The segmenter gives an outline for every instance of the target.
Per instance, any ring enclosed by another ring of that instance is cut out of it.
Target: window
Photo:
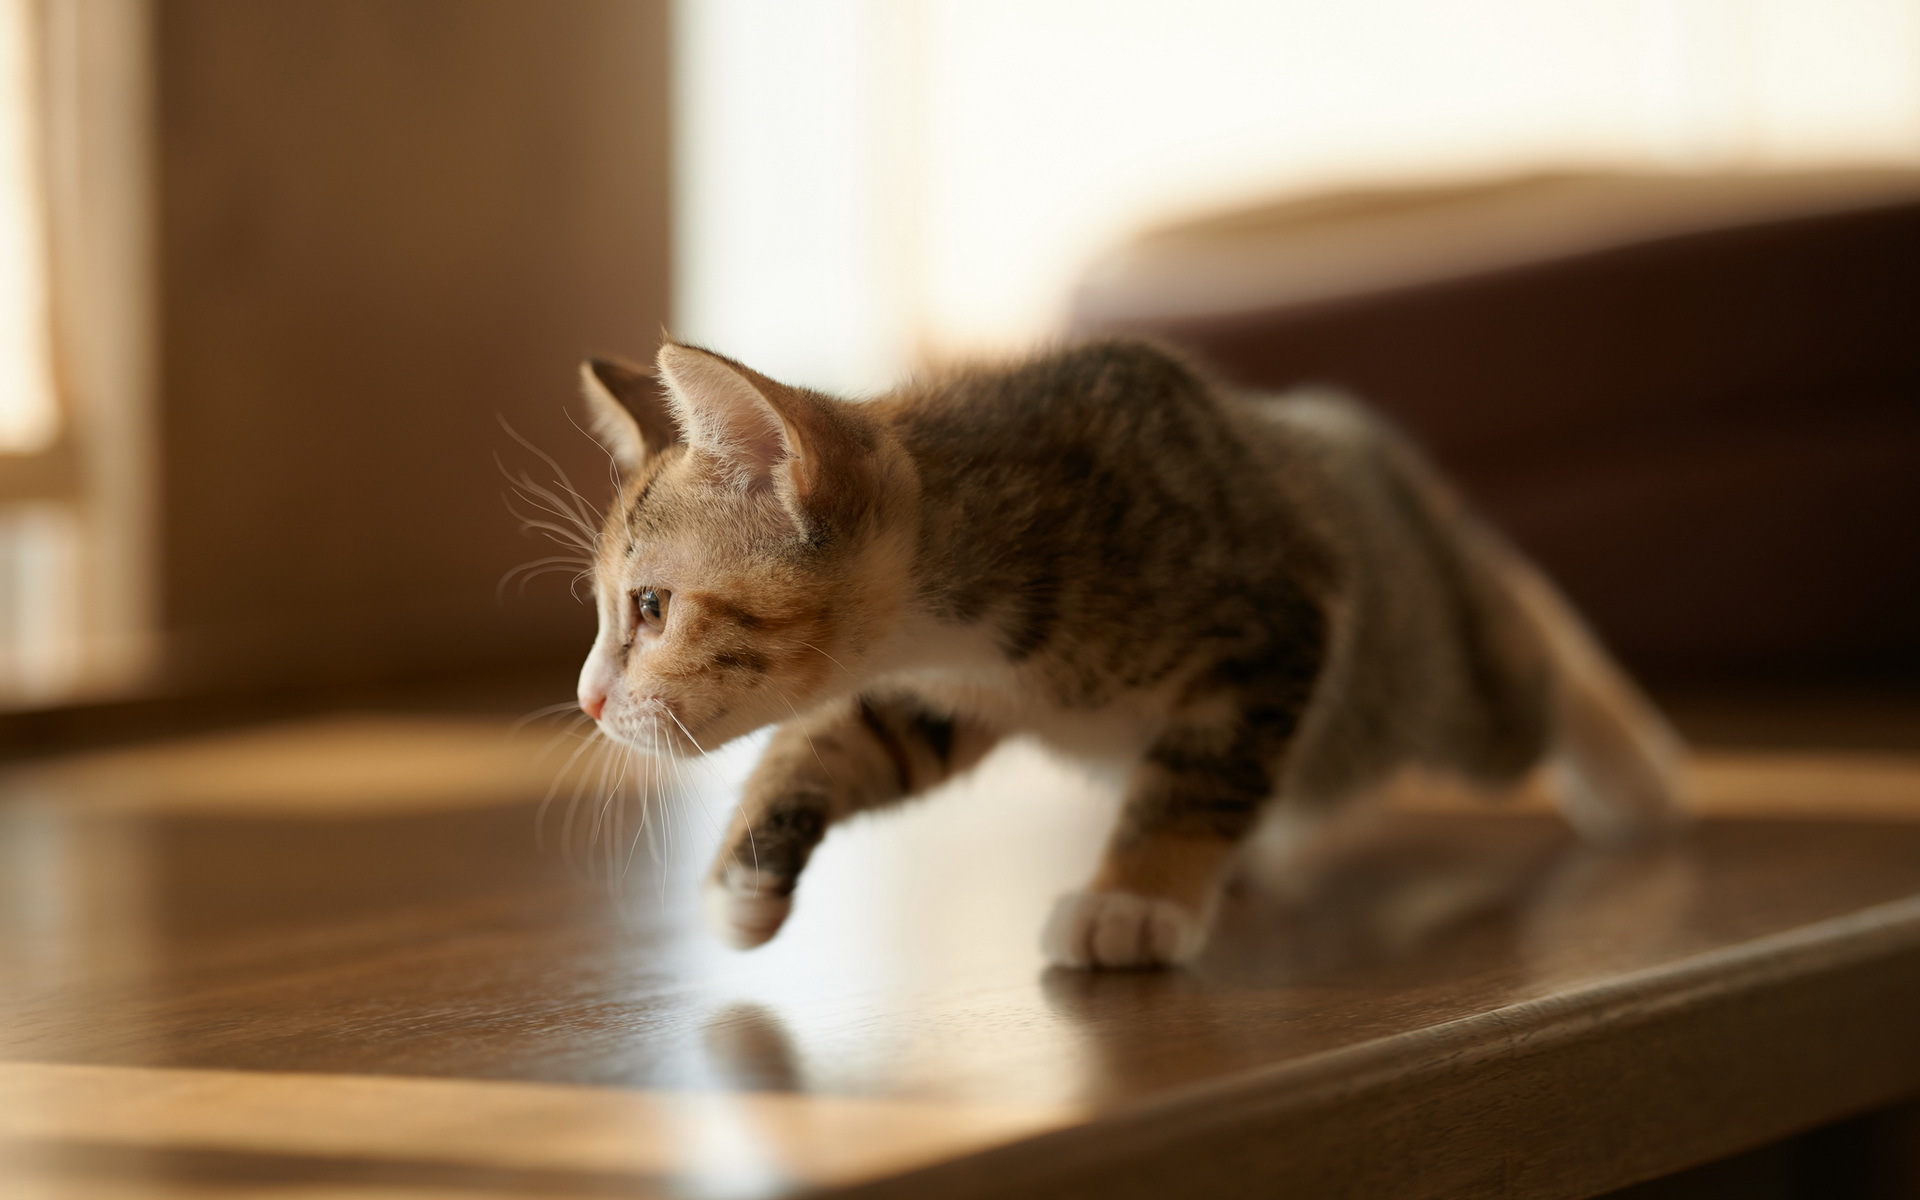
[[[43,202],[36,71],[37,56],[31,53],[35,21],[28,0],[5,0],[0,5],[0,263],[7,264],[0,274],[0,453],[17,456],[44,451],[57,435],[57,410],[52,374]]]
[[[857,389],[881,385],[914,361],[1023,344],[1057,330],[1074,285],[1100,253],[1147,226],[1292,193],[1557,168],[1715,170],[1920,162],[1920,4],[1912,0],[1582,0],[1578,2],[1366,0],[685,0],[676,6],[678,110],[676,330],[802,383]]]
[[[144,0],[0,0],[0,706],[38,705],[123,692],[142,677],[149,654],[148,334],[152,314],[147,284],[146,39]]]

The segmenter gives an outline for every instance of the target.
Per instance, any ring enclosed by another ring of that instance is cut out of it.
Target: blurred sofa
[[[1338,384],[1365,397],[1414,433],[1486,515],[1546,565],[1629,663],[1663,681],[1920,679],[1920,172],[1857,171],[1751,176],[1543,175],[1455,186],[1351,193],[1268,205],[1154,232],[1114,252],[1088,276],[1074,304],[1078,332],[1144,331],[1191,347],[1236,381],[1275,388],[1308,381]]]

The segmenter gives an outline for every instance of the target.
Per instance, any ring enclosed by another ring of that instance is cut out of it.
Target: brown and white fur
[[[1558,771],[1567,814],[1587,836],[1617,843],[1675,817],[1675,738],[1538,572],[1462,509],[1405,441],[1358,406],[1334,396],[1242,394],[1153,345],[1111,340],[922,380],[859,404],[788,386],[706,350],[666,344],[653,374],[596,359],[583,372],[598,431],[625,472],[599,540],[596,571],[600,632],[580,677],[580,704],[612,738],[658,752],[693,755],[777,721],[781,725],[751,778],[708,882],[716,928],[740,947],[762,944],[780,929],[811,851],[835,822],[921,794],[977,764],[1001,739],[1022,734],[1126,774],[1123,811],[1095,878],[1059,901],[1042,935],[1048,957],[1070,967],[1178,964],[1199,951],[1232,857],[1266,811],[1329,812],[1409,768],[1438,769],[1490,788],[1508,787],[1544,760]]]

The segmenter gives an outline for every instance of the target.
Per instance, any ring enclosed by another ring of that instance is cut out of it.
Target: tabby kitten
[[[1594,840],[1627,840],[1674,817],[1676,740],[1543,578],[1461,508],[1404,440],[1351,402],[1320,394],[1257,395],[1226,388],[1162,348],[1108,340],[914,383],[859,404],[788,386],[701,348],[664,345],[654,374],[597,359],[582,370],[597,429],[626,473],[599,540],[595,578],[600,632],[580,676],[579,704],[614,739],[668,755],[697,754],[773,722],[781,725],[750,780],[707,884],[714,925],[738,947],[762,944],[781,928],[809,855],[834,823],[924,792],[973,767],[1003,738],[1031,734],[1066,754],[1124,768],[1125,807],[1095,878],[1057,903],[1041,939],[1052,962],[1079,968],[1182,963],[1200,950],[1229,863],[1265,811],[1323,812],[1373,790],[1405,767],[1439,769],[1492,788],[1511,785],[1543,759],[1557,768],[1566,815]]]

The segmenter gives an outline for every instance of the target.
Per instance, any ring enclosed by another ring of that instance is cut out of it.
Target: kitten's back
[[[1234,390],[1153,344],[1125,340],[1086,344],[1000,368],[970,370],[879,402],[917,463],[929,501],[919,574],[943,617],[994,625],[1005,654],[1053,681],[1056,702],[1092,711],[1119,694],[1177,677],[1211,649],[1197,632],[1264,624],[1263,635],[1298,651],[1260,660],[1278,690],[1299,679],[1299,726],[1285,759],[1282,793],[1292,804],[1330,805],[1368,789],[1407,765],[1440,769],[1493,789],[1509,786],[1550,755],[1564,767],[1570,814],[1585,831],[1608,837],[1661,820],[1676,807],[1671,733],[1550,586],[1503,540],[1480,524],[1404,437],[1365,407],[1325,389],[1266,396]]]

